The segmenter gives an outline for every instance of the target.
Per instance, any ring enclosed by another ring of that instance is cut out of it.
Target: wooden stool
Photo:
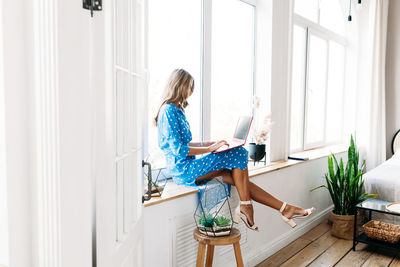
[[[232,228],[231,235],[227,236],[214,237],[205,235],[199,232],[197,228],[194,231],[194,238],[199,242],[198,246],[198,250],[196,267],[202,267],[204,264],[204,260],[206,245],[208,245],[207,254],[206,265],[207,267],[212,266],[213,257],[214,251],[214,246],[227,245],[233,244],[237,266],[239,267],[243,267],[243,263],[240,246],[239,242],[241,238],[241,234],[239,230],[235,228]]]

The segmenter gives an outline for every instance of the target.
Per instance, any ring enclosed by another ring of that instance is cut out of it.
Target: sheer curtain
[[[356,100],[356,133],[357,141],[366,159],[367,166],[367,170],[370,170],[386,160],[386,133],[385,110],[385,73],[387,23],[389,0],[370,0],[363,2],[364,7],[358,11],[357,27],[359,31],[358,50],[358,82]]]

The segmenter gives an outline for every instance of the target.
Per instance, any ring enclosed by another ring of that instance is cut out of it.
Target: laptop
[[[247,138],[251,125],[253,117],[251,116],[240,116],[237,123],[234,135],[232,140],[228,142],[228,145],[224,145],[217,149],[217,150],[213,151],[213,153],[218,153],[232,149],[238,147],[245,145]]]

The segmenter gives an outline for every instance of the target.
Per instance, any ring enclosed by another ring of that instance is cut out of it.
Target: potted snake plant
[[[348,151],[348,160],[345,168],[341,157],[339,163],[334,155],[328,158],[328,173],[325,174],[326,185],[322,185],[311,190],[312,191],[321,188],[325,188],[329,191],[334,207],[331,213],[331,218],[333,223],[331,231],[332,235],[340,238],[349,239],[353,239],[354,227],[355,206],[368,198],[377,198],[376,194],[363,193],[364,182],[363,179],[363,175],[365,168],[365,159],[359,166],[359,152],[352,135]],[[359,213],[356,221],[360,222],[359,217]]]

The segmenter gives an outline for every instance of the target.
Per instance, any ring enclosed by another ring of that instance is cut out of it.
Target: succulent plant
[[[215,218],[215,224],[216,222],[217,226],[224,227],[229,226],[231,223],[231,219],[228,218],[223,216],[219,216]]]
[[[199,219],[199,224],[204,226],[205,227],[213,227],[214,225],[214,217],[212,215],[208,215],[206,219],[204,216]]]

